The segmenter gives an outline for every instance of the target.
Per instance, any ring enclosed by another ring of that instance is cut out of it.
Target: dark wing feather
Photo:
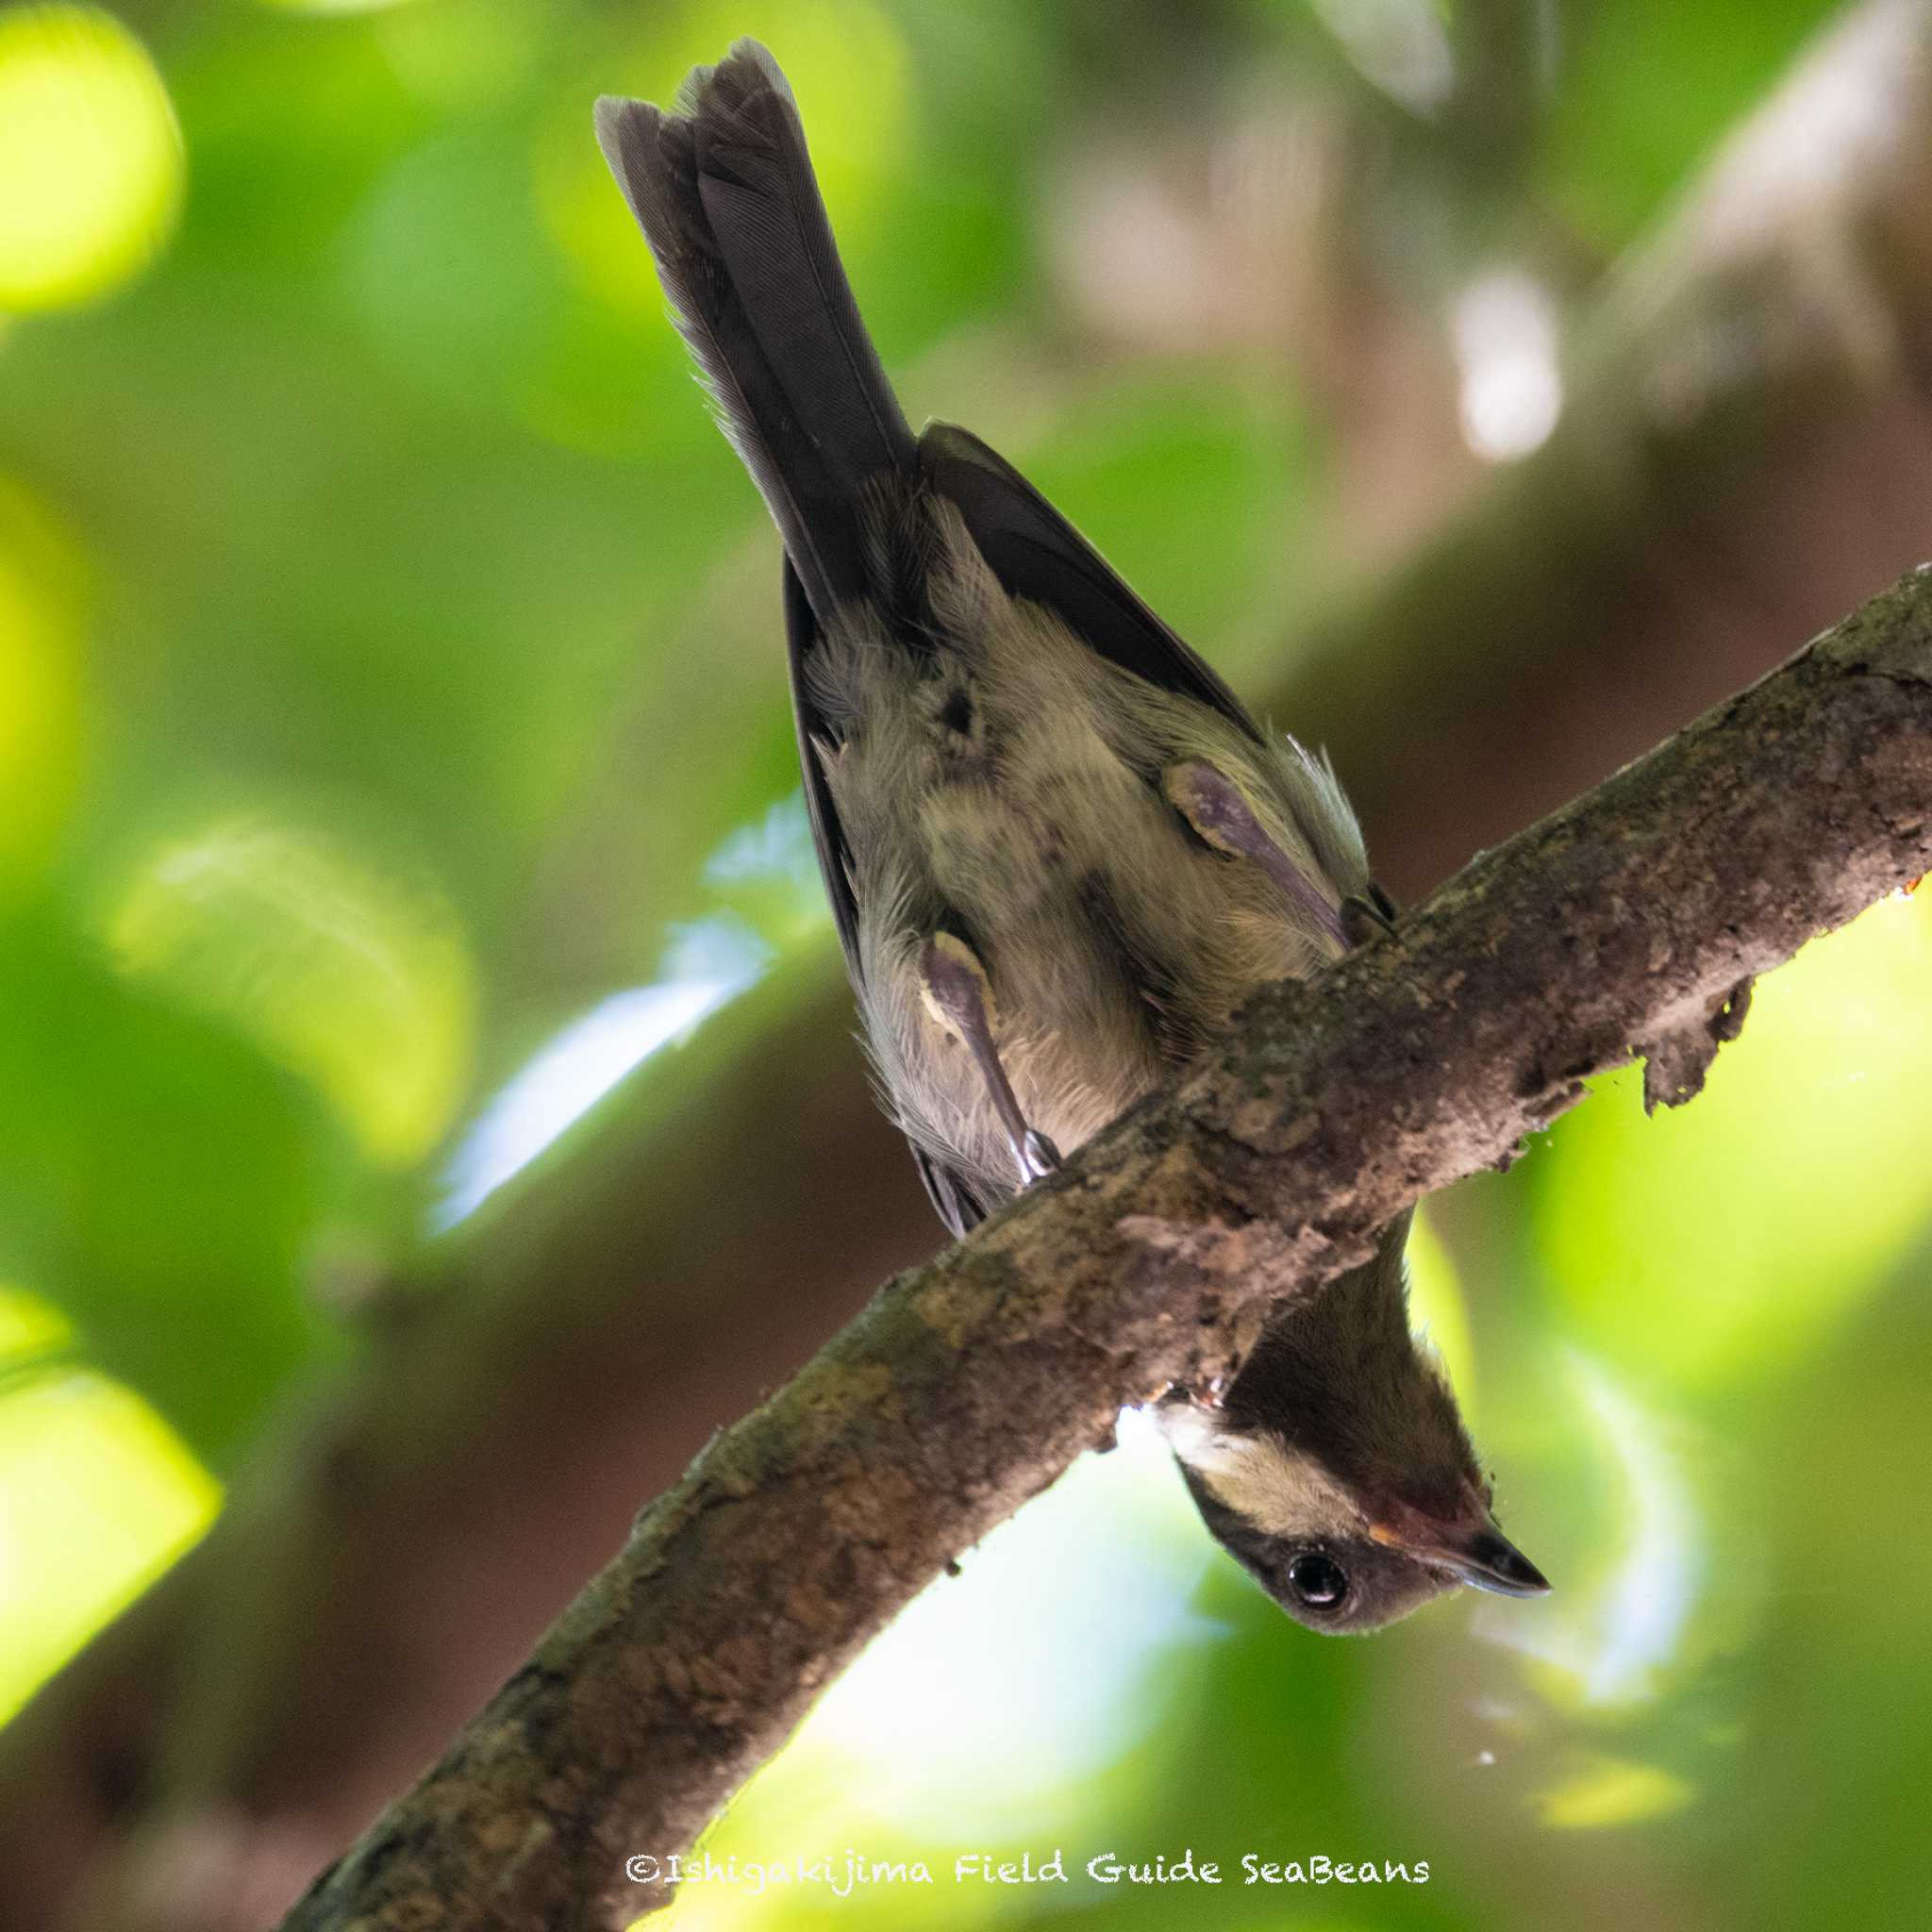
[[[836,740],[812,700],[805,669],[806,661],[819,636],[818,621],[789,555],[783,567],[783,597],[795,726],[807,805],[814,844],[849,974],[856,988],[862,982],[858,939],[858,909],[850,876],[850,856],[816,745]]]
[[[912,1145],[913,1157],[930,1200],[942,1222],[957,1240],[962,1238],[986,1218],[986,1209],[954,1169],[935,1159],[917,1145]]]
[[[849,874],[849,853],[813,740],[832,741],[832,735],[815,709],[802,669],[818,635],[815,616],[789,558],[783,572],[783,595],[794,707],[807,804],[817,855],[852,982],[858,987],[862,980],[857,936],[858,910]],[[937,1214],[955,1239],[962,1238],[985,1217],[986,1209],[958,1173],[908,1141],[920,1176]]]
[[[1159,687],[1191,696],[1218,711],[1258,743],[1262,735],[1244,707],[1216,673],[1150,609],[1084,538],[1020,473],[975,436],[956,425],[933,422],[919,440],[920,467],[930,487],[958,507],[974,540],[1007,591],[1054,608],[1078,636],[1107,658]]]
[[[837,603],[867,590],[862,513],[866,483],[883,471],[910,475],[915,456],[911,434],[860,320],[833,240],[790,88],[771,56],[758,42],[742,39],[716,68],[695,70],[672,114],[639,101],[606,96],[597,103],[595,128],[608,164],[652,247],[664,287],[718,405],[724,427],[765,498],[813,608],[827,622]]]

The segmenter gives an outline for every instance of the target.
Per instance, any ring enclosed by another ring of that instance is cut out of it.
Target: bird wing
[[[943,1224],[956,1239],[962,1238],[986,1218],[987,1211],[957,1171],[913,1143],[911,1150],[928,1196]]]
[[[1244,707],[1216,673],[1141,600],[1097,551],[1018,471],[970,431],[936,421],[922,435],[918,448],[921,471],[931,488],[957,505],[974,541],[1007,592],[1052,608],[1084,641],[1107,658],[1159,688],[1186,694],[1216,710],[1257,744],[1263,736]]]
[[[795,566],[788,554],[783,566],[783,596],[794,720],[807,807],[816,852],[851,981],[856,989],[862,985],[858,931],[858,912],[851,878],[851,856],[819,756],[818,744],[836,742],[836,736],[813,701],[804,666],[820,637],[819,624]]]

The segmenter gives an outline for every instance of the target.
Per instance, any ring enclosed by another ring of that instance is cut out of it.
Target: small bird
[[[693,71],[674,111],[614,96],[597,102],[596,130],[730,440],[766,501],[783,543],[782,596],[801,762],[815,843],[880,1087],[944,1225],[960,1236],[1195,1057],[1262,982],[1309,975],[1395,918],[1370,874],[1357,822],[1327,762],[1257,725],[1232,692],[1015,469],[967,430],[939,422],[913,435],[862,324],[834,243],[789,83],[762,45],[741,39],[719,65]],[[1403,1258],[1407,1216],[1385,1232],[1374,1259],[1273,1324],[1218,1403],[1172,1391],[1157,1411],[1208,1528],[1295,1618],[1320,1630],[1374,1628],[1459,1581],[1519,1595],[1549,1587],[1499,1532],[1451,1392],[1407,1330]]]

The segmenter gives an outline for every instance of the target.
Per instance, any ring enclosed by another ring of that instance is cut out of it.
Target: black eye
[[[1341,1603],[1348,1589],[1348,1579],[1343,1571],[1326,1556],[1310,1552],[1296,1557],[1289,1565],[1287,1576],[1290,1587],[1301,1603],[1312,1608],[1332,1608]]]

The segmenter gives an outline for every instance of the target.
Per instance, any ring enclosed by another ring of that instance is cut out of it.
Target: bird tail
[[[825,623],[836,605],[866,591],[864,515],[868,484],[882,472],[910,473],[916,463],[914,440],[858,312],[823,206],[792,94],[778,65],[761,44],[743,38],[717,66],[693,71],[673,113],[639,101],[607,95],[596,104],[596,127],[602,152],[653,250],[662,283],[714,397],[724,428],[766,501],[815,613]]]

